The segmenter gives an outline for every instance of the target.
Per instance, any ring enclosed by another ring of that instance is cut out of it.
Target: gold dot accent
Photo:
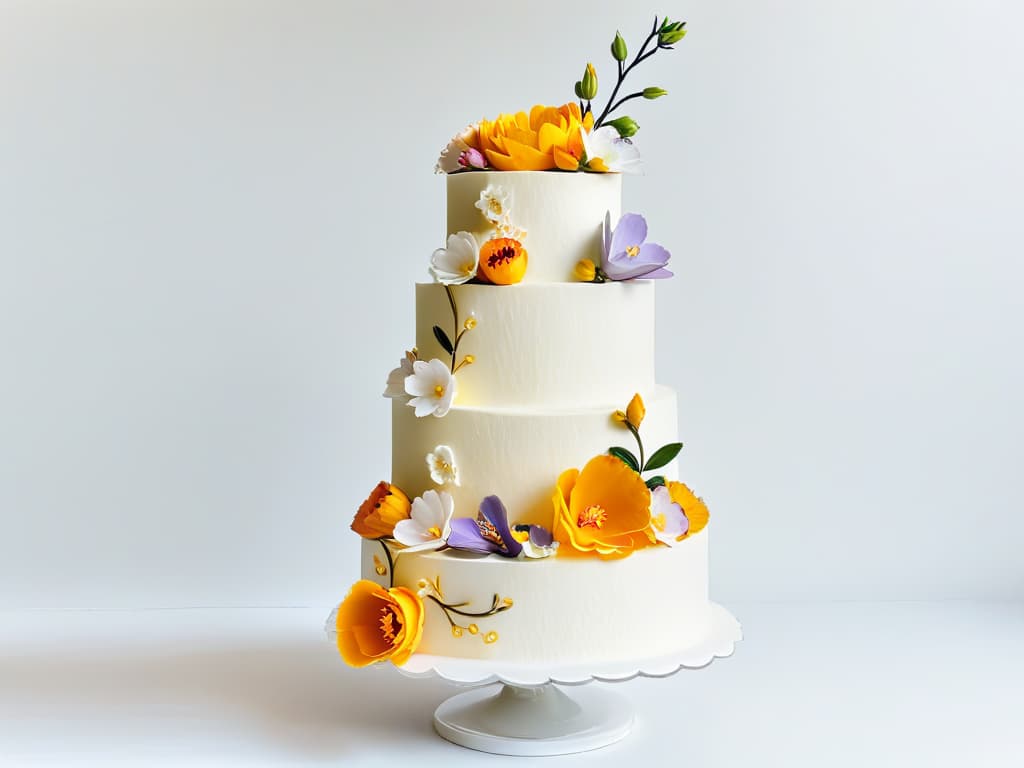
[[[505,597],[503,601],[504,605],[511,607],[513,604],[513,599],[509,597]]]
[[[463,635],[463,628],[454,624],[451,629],[452,635],[457,638],[462,637]]]
[[[471,330],[476,327],[477,321],[475,317],[469,316],[464,322],[464,328],[467,330]]]
[[[464,359],[464,363],[468,365],[474,363],[476,358],[472,355],[466,355]]]
[[[493,631],[487,633],[484,637],[484,642],[488,644],[492,644],[498,640],[498,636],[497,632]]]
[[[470,624],[467,628],[470,633],[474,635],[478,633],[479,631],[478,625],[474,624]]]
[[[379,558],[378,556],[374,555],[373,559],[375,571],[377,575],[383,576],[387,574],[387,568]]]

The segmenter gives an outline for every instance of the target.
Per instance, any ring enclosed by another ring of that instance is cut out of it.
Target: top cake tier
[[[493,236],[494,226],[477,204],[487,189],[504,197],[512,223],[526,232],[521,239],[528,255],[528,265],[523,282],[530,283],[572,282],[575,265],[585,257],[599,264],[602,250],[602,230],[607,213],[613,224],[619,219],[621,208],[621,175],[613,173],[513,172],[474,171],[447,175],[447,235],[462,231],[472,232],[480,243]]]

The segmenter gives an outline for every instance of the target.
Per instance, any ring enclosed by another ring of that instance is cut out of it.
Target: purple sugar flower
[[[607,279],[620,281],[638,278],[657,279],[672,277],[673,273],[665,269],[671,254],[660,245],[645,242],[647,234],[647,223],[642,215],[629,213],[623,214],[613,232],[610,226],[610,213],[606,213],[601,264],[601,270]]]
[[[482,500],[477,518],[454,518],[451,523],[451,531],[446,544],[451,548],[467,550],[484,554],[494,553],[511,558],[518,557],[522,550],[522,544],[514,538],[509,527],[506,509],[498,497],[492,494]]]

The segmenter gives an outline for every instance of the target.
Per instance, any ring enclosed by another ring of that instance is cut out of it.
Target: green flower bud
[[[685,22],[676,22],[671,24],[665,25],[659,31],[659,46],[666,46],[674,44],[683,38],[686,33],[685,26]]]
[[[621,138],[627,138],[631,137],[637,133],[639,126],[633,119],[627,116],[623,116],[604,123],[615,128]]]
[[[580,83],[580,98],[587,100],[592,100],[597,95],[598,83],[596,72],[592,64],[588,62],[583,77]]]
[[[611,47],[611,53],[616,60],[620,62],[625,61],[628,55],[627,46],[625,41],[617,31]]]
[[[582,99],[584,98],[582,89],[582,85],[581,81],[576,81],[574,87],[574,91],[577,98]]]
[[[667,94],[667,91],[658,87],[648,87],[643,89],[642,96],[646,99],[656,99]]]

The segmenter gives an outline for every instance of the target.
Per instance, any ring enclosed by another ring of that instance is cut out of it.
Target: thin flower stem
[[[608,112],[612,112],[619,108],[622,104],[632,99],[638,98],[643,96],[643,92],[641,91],[629,95],[619,100]]]
[[[639,449],[639,470],[642,474],[643,470],[644,472],[645,458],[644,448],[638,431],[636,427],[627,421],[626,424],[628,428],[635,438]]]
[[[648,45],[658,37],[658,21],[656,16],[652,31],[644,42],[633,61],[629,65],[624,67],[623,62],[618,62],[619,73],[617,82],[610,97],[607,105],[593,125],[595,130],[603,125],[605,119],[618,105],[614,102],[625,79],[631,70],[640,63],[656,53],[660,49],[656,46],[653,50],[646,52]]]
[[[389,588],[394,588],[394,561],[390,550],[386,543],[386,538],[383,537],[376,540],[382,545],[388,564],[389,580]]]
[[[450,612],[460,616],[472,618],[483,618],[491,616],[506,610],[511,606],[499,605],[499,596],[495,593],[493,605],[489,610],[481,612],[471,612],[458,610],[456,606],[446,604],[434,595],[427,595],[430,599],[439,605],[448,617],[450,622],[454,623],[448,615]]]
[[[456,359],[458,344],[461,339],[461,335],[459,331],[458,311],[451,285],[445,284],[444,286],[453,315],[453,334],[455,338],[451,355],[451,359],[450,370],[454,373],[456,369]]]

